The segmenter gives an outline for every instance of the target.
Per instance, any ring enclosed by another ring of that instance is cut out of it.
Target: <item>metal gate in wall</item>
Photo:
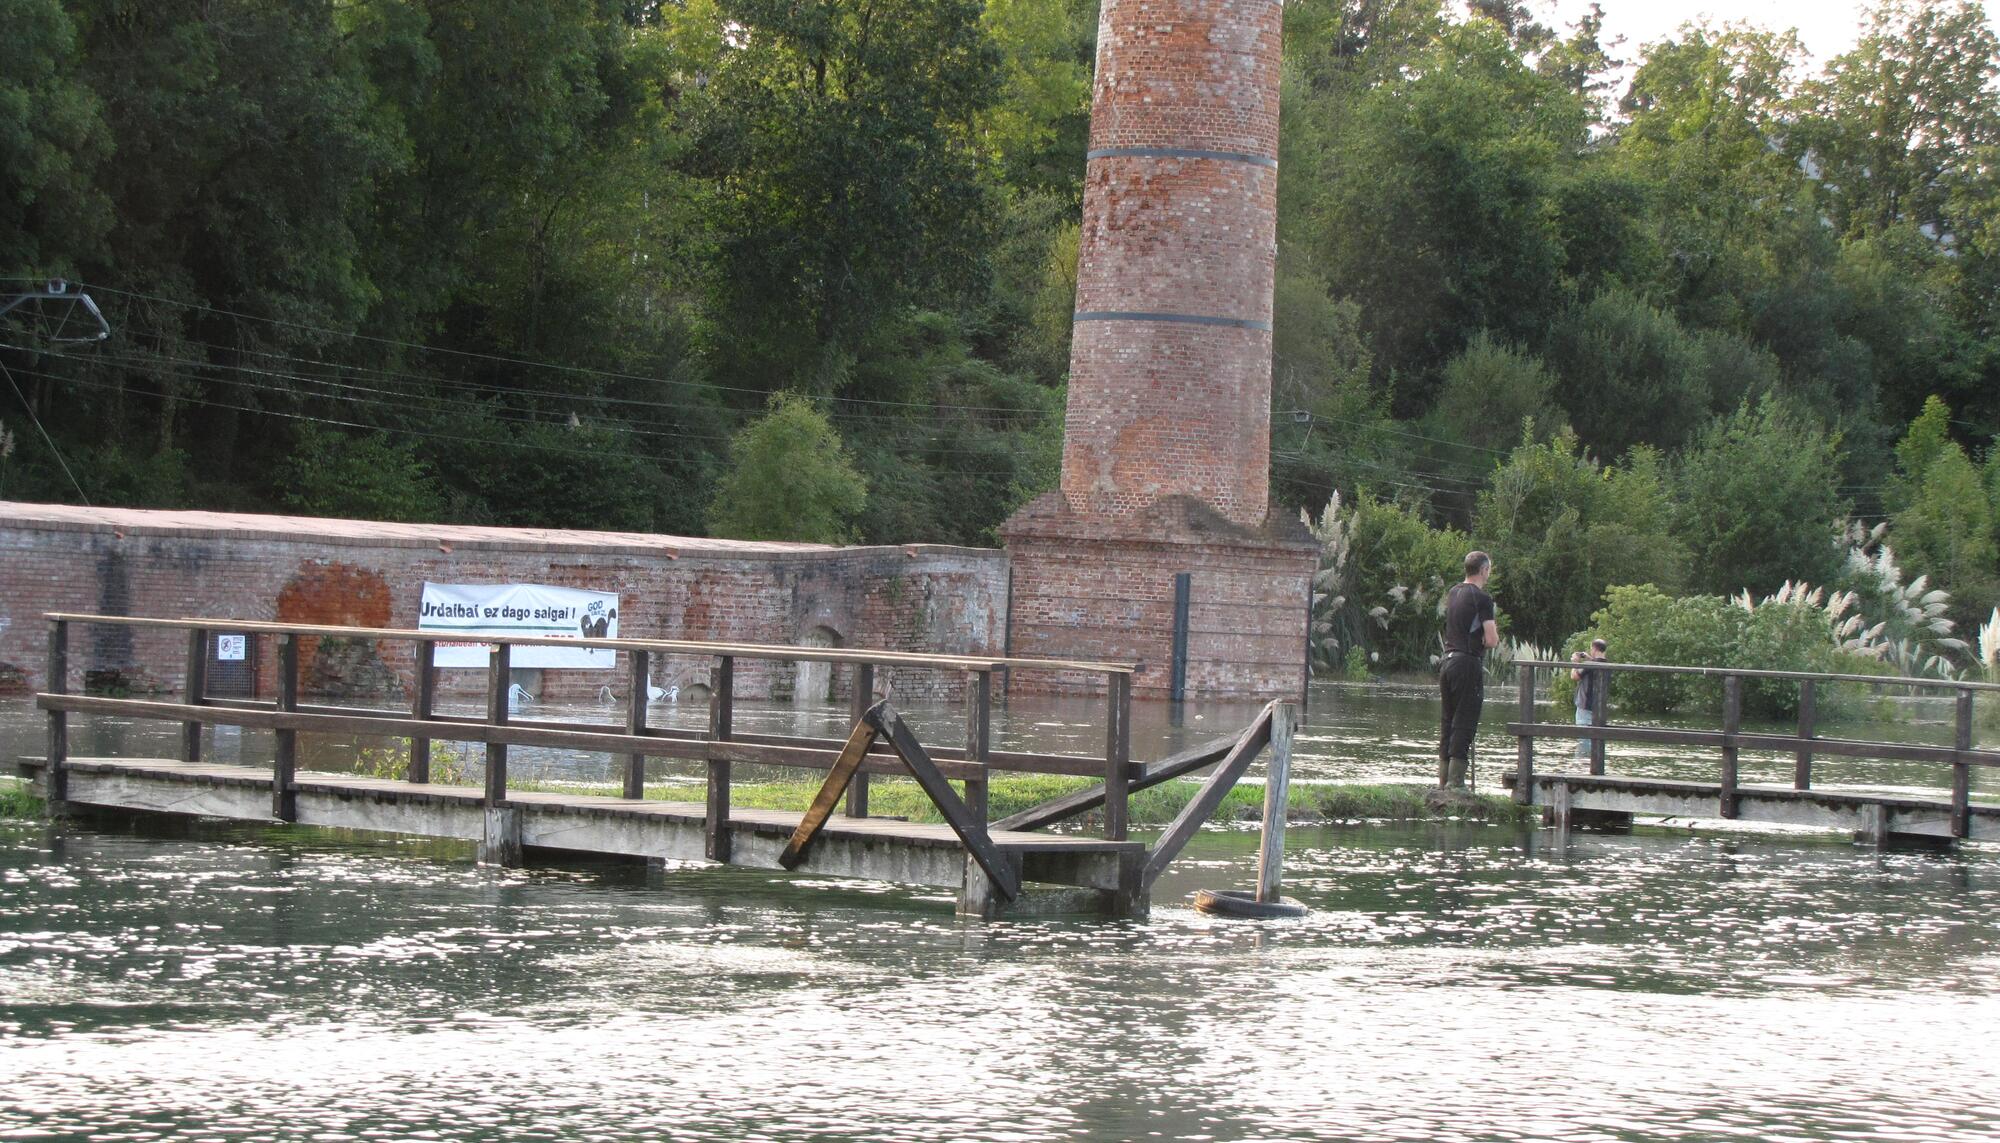
[[[224,698],[254,698],[255,692],[258,641],[254,634],[218,631],[209,634],[205,687],[207,695]]]

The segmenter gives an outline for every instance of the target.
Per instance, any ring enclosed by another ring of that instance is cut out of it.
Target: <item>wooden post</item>
[[[1523,732],[1517,740],[1517,763],[1513,799],[1517,804],[1528,805],[1533,803],[1533,774],[1534,740],[1532,734]],[[1535,721],[1535,669],[1531,664],[1523,663],[1517,668],[1518,705],[1518,721],[1525,726]]]
[[[185,684],[185,704],[193,706],[203,705],[205,697],[205,682],[209,632],[199,628],[189,631]],[[182,759],[191,764],[200,763],[202,755],[202,723],[197,720],[183,722]]]
[[[489,674],[487,723],[489,728],[503,727],[509,720],[509,705],[511,686],[511,646],[503,642],[493,644],[489,664]],[[505,744],[489,741],[485,745],[485,779],[483,803],[488,808],[500,807],[506,801],[508,749]]]
[[[1723,736],[1721,770],[1719,815],[1726,820],[1738,817],[1738,750],[1736,736],[1740,729],[1742,700],[1742,678],[1736,675],[1726,675],[1723,681]]]
[[[1953,764],[1952,800],[1950,813],[1951,837],[1965,839],[1969,832],[1969,763],[1965,754],[1972,749],[1973,737],[1974,691],[1962,688],[1957,695],[1954,748],[1957,754]]]
[[[429,640],[420,640],[415,647],[415,672],[412,701],[412,718],[418,721],[428,721],[434,714],[436,684],[435,665],[435,643]],[[429,783],[431,779],[432,739],[423,737],[413,737],[410,741],[410,753],[406,779],[412,783]]]
[[[1861,808],[1861,828],[1856,839],[1862,843],[1879,849],[1888,847],[1890,838],[1888,808],[1885,803],[1874,802],[1865,804]]]
[[[1797,737],[1801,740],[1796,749],[1794,775],[1794,788],[1801,791],[1810,789],[1813,754],[1810,742],[1816,735],[1816,680],[1806,679],[1800,682]]]
[[[989,807],[989,783],[985,771],[990,755],[991,678],[987,670],[968,671],[966,701],[966,761],[981,768],[980,777],[966,779],[964,783],[964,800],[971,818],[983,824],[987,822]]]
[[[636,736],[642,735],[646,728],[649,699],[650,653],[645,650],[634,650],[629,653],[629,693],[626,726],[627,733]],[[646,754],[636,752],[627,756],[622,794],[626,799],[642,800],[644,796],[644,774]]]
[[[1021,878],[1018,862],[994,847],[986,824],[974,819],[906,725],[886,701],[871,707],[865,718],[881,736],[885,738],[991,882],[995,891],[1010,902],[1019,895]]]
[[[280,821],[293,822],[297,820],[296,766],[297,758],[297,730],[279,727],[275,732],[275,748],[272,791],[272,814]],[[276,709],[280,712],[295,712],[298,706],[299,674],[298,638],[294,632],[279,635],[278,692]]]
[[[48,713],[46,754],[45,811],[51,818],[67,812],[67,761],[68,757],[67,712],[51,709]],[[68,694],[68,622],[61,620],[50,620],[48,633],[45,689],[49,694]]]
[[[874,665],[870,663],[855,663],[854,668],[853,690],[850,696],[851,730],[862,723],[865,712],[873,705],[874,679]],[[868,817],[869,783],[870,775],[863,770],[854,775],[846,794],[845,816],[852,818],[864,818]]]
[[[487,807],[483,812],[483,833],[476,850],[476,859],[479,864],[506,867],[520,867],[524,862],[524,848],[522,839],[523,811],[519,806]]]
[[[1573,827],[1572,791],[1567,779],[1558,777],[1551,789],[1548,810],[1548,820],[1556,832],[1559,844],[1568,845]]]
[[[1591,705],[1593,734],[1589,751],[1589,774],[1602,776],[1606,773],[1606,740],[1604,736],[1608,707],[1608,691],[1612,673],[1599,669],[1591,676],[1594,688]]]
[[[712,758],[707,761],[707,791],[705,821],[705,852],[709,860],[727,863],[730,855],[730,806],[731,762]],[[717,656],[711,675],[709,739],[722,743],[731,739],[733,715],[733,656]]]
[[[1287,821],[1290,765],[1292,742],[1298,718],[1297,708],[1288,702],[1278,706],[1273,712],[1269,746],[1270,758],[1267,771],[1256,896],[1258,902],[1275,902],[1281,900],[1281,888],[1284,836]]]
[[[1127,838],[1130,741],[1130,675],[1121,672],[1107,674],[1106,781],[1104,811],[1106,840],[1123,841]]]

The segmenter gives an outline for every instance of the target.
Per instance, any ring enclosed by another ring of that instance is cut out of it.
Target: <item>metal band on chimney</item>
[[[1181,323],[1240,328],[1269,332],[1272,328],[1269,321],[1180,313],[1108,311],[1084,311],[1073,314],[1073,322],[1100,321],[1162,322]]]
[[[1249,153],[1161,147],[1113,147],[1090,150],[1086,155],[1087,160],[1121,157],[1175,158],[1196,159],[1244,163],[1277,170],[1278,163],[1275,158]]]

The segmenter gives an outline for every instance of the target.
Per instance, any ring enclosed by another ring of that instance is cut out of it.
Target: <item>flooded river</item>
[[[1654,830],[1554,844],[1548,832],[1455,823],[1296,828],[1288,835],[1287,890],[1313,909],[1304,920],[1263,924],[1214,920],[1185,906],[1193,889],[1248,886],[1254,875],[1253,832],[1206,832],[1159,885],[1150,922],[961,922],[938,893],[704,867],[476,869],[465,846],[217,824],[163,833],[103,833],[0,821],[0,1139],[191,1140],[547,1139],[804,1140],[2000,1140],[1990,1105],[2000,1068],[2000,849],[1973,845],[1956,854],[1874,853],[1840,839]],[[1395,690],[1318,692],[1298,764],[1313,779],[1423,781],[1433,768],[1426,695]],[[1092,746],[1093,708],[1013,705],[1002,732],[1012,744]],[[1241,723],[1243,711],[1219,707],[1136,719],[1140,756]],[[77,753],[166,750],[169,730],[96,727]],[[33,749],[32,712],[0,709],[0,746]],[[1880,768],[1843,777],[1885,789],[1930,784],[1927,775]],[[596,758],[543,755],[544,773],[596,781]],[[738,718],[803,729],[838,716],[773,709]],[[1666,754],[1631,758],[1630,767],[1709,767],[1711,758]],[[1511,757],[1511,740],[1489,732],[1484,756]],[[1925,711],[1899,734],[1932,733]]]

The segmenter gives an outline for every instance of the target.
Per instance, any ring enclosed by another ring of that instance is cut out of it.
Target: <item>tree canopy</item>
[[[0,423],[18,443],[0,474],[9,497],[697,532],[743,525],[745,445],[777,424],[818,417],[867,491],[797,535],[992,544],[999,522],[1056,478],[1097,12],[1082,0],[453,0],[310,4],[294,0],[15,0],[0,48],[0,277],[84,282],[116,331],[94,347],[36,340],[21,322],[0,323]],[[2000,583],[2000,48],[1985,9],[1970,0],[1878,0],[1852,50],[1816,64],[1790,29],[1696,24],[1644,46],[1605,42],[1601,7],[1564,27],[1511,0],[1294,0],[1286,5],[1271,469],[1276,512],[1319,511],[1336,491],[1372,519],[1474,537],[1500,551],[1517,632],[1555,641],[1580,627],[1618,581],[1732,593],[1824,574],[1843,515],[1878,524],[1906,568],[1949,585],[1964,616],[1988,612]],[[1378,567],[1366,582],[1417,587]]]

